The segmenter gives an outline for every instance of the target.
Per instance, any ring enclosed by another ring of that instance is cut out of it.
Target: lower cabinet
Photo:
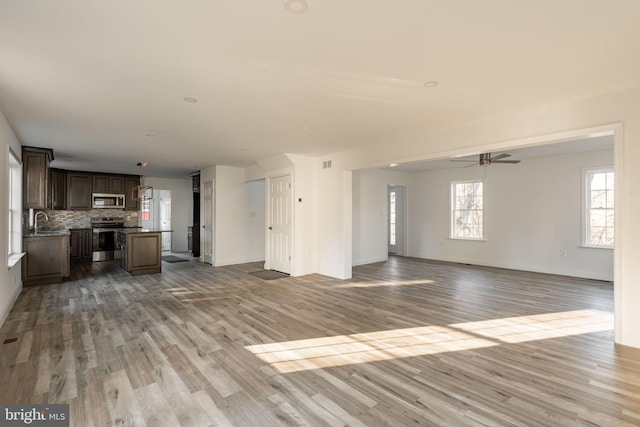
[[[125,243],[121,246],[122,254],[122,264],[124,269],[134,276],[138,275],[160,273],[162,264],[161,255],[162,251],[161,247],[162,241],[160,232],[125,233]]]
[[[81,260],[92,260],[92,243],[93,229],[72,229],[70,232],[70,259],[74,261]]]
[[[62,282],[64,278],[69,276],[70,267],[69,240],[68,234],[61,236],[37,236],[27,237],[23,239],[23,251],[27,253],[22,262],[22,280],[24,286],[58,283]]]

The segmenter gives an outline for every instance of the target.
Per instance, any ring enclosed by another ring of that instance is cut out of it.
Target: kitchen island
[[[147,274],[161,273],[162,261],[161,253],[162,251],[162,239],[161,235],[164,231],[137,228],[125,229],[117,229],[115,258],[119,260],[123,268],[133,276]]]

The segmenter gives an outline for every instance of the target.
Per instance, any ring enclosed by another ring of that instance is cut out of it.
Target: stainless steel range
[[[98,217],[92,218],[91,227],[93,230],[93,246],[92,261],[102,261],[114,259],[115,239],[116,230],[124,227],[124,219],[116,217]]]

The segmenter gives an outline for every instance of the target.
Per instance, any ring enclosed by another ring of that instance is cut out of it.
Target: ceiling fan
[[[502,160],[512,155],[508,154],[500,154],[495,156],[491,156],[491,153],[481,153],[478,160],[456,159],[450,159],[451,162],[464,162],[475,163],[481,166],[488,166],[493,163],[512,164],[516,164],[520,162],[520,160]],[[468,166],[474,166],[473,164]]]

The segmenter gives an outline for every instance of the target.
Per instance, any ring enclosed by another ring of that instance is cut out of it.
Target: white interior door
[[[203,210],[202,227],[203,231],[202,236],[202,245],[203,261],[209,264],[213,264],[213,182],[210,181],[203,183],[202,193],[203,195]]]
[[[171,230],[171,190],[158,190],[159,224],[159,229],[163,231]],[[162,234],[162,251],[171,251],[172,233],[166,232]]]
[[[266,268],[291,274],[292,252],[292,188],[290,175],[272,177],[269,181],[269,218],[267,236],[268,245],[267,264]]]
[[[388,253],[396,255],[405,255],[405,213],[406,188],[403,186],[393,186],[389,185],[388,190]]]

